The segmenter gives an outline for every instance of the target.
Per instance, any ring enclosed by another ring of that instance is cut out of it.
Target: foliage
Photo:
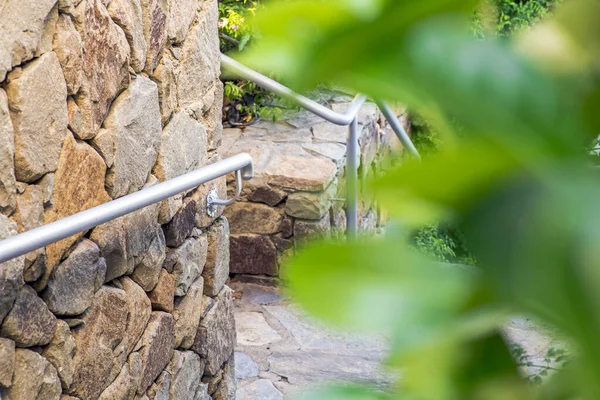
[[[567,366],[568,362],[568,357],[567,352],[563,349],[552,347],[548,349],[542,363],[540,364],[536,363],[531,355],[519,344],[513,344],[511,347],[512,354],[515,360],[517,360],[517,365],[527,370],[526,379],[530,382],[536,384],[540,384],[543,382],[543,378],[549,376],[552,372],[557,371]],[[533,372],[528,371],[533,370]]]
[[[466,244],[464,237],[460,231],[454,227],[446,226],[435,223],[419,229],[414,236],[413,241],[415,247],[432,260],[443,262],[470,265],[476,265],[476,261],[470,253]]]
[[[247,22],[247,18],[255,14],[260,4],[259,0],[219,0],[219,22],[220,44],[222,52],[227,52],[233,49],[243,50],[248,43],[254,38],[256,34],[251,25]]]
[[[379,201],[392,217],[413,228],[437,221],[458,225],[480,267],[475,270],[449,267],[420,255],[406,242],[394,238],[318,244],[301,252],[284,270],[292,297],[312,314],[339,326],[389,335],[392,349],[386,362],[391,371],[402,371],[402,380],[387,394],[349,387],[323,389],[319,399],[359,398],[364,399],[511,399],[600,399],[600,347],[596,343],[600,322],[600,252],[597,245],[600,234],[600,186],[595,172],[590,169],[586,145],[600,132],[600,88],[597,71],[600,54],[600,3],[594,0],[569,0],[555,10],[551,18],[513,37],[500,40],[493,36],[478,40],[468,31],[477,0],[297,0],[273,3],[256,17],[262,38],[243,58],[255,67],[275,71],[297,88],[309,88],[320,82],[331,82],[379,98],[407,103],[444,134],[444,148],[422,162],[406,162],[371,184]],[[530,385],[517,373],[517,363],[499,332],[508,314],[526,313],[554,326],[571,339],[578,350],[566,367],[540,386]],[[454,140],[457,123],[461,128],[461,140]]]

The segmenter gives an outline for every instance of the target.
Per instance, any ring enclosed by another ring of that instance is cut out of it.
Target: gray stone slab
[[[235,319],[237,334],[237,341],[238,345],[249,346],[262,346],[281,340],[282,338],[267,322],[261,312],[241,312],[235,314]]]
[[[258,365],[254,362],[250,356],[244,353],[240,352],[235,352],[235,377],[239,380],[257,377],[259,372]]]
[[[236,400],[283,400],[283,395],[275,387],[271,381],[264,379],[254,381],[252,382],[242,383],[239,388],[236,396]]]

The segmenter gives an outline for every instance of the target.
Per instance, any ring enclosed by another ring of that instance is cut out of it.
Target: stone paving
[[[235,290],[234,311],[237,333],[237,342],[235,354],[235,374],[237,382],[237,400],[278,400],[290,398],[294,394],[312,386],[332,382],[359,382],[377,388],[384,389],[392,383],[392,377],[382,369],[381,364],[389,345],[385,338],[366,337],[336,332],[321,325],[303,314],[283,296],[278,288],[251,283],[231,282],[231,287]],[[504,333],[509,343],[520,343],[535,364],[543,364],[544,356],[550,347],[566,348],[564,338],[558,338],[552,330],[523,317],[514,317],[505,325]],[[531,374],[536,371],[530,368],[523,373]]]
[[[287,398],[301,390],[314,385],[329,382],[359,382],[379,388],[386,388],[392,382],[380,366],[389,345],[385,339],[345,334],[332,331],[303,315],[281,295],[279,289],[248,283],[231,282],[232,288],[236,291],[235,314],[237,333],[237,343],[235,356],[236,376],[238,383],[237,400],[275,400]]]

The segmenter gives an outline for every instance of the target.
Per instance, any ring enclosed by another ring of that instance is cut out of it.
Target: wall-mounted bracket
[[[230,199],[223,200],[219,198],[217,189],[214,187],[210,190],[207,199],[207,215],[213,218],[217,216],[218,206],[227,206],[234,203],[239,197],[241,193],[242,189],[242,170],[238,170],[235,172],[236,176],[236,192],[234,196]],[[250,174],[244,179],[248,179],[252,176],[252,172],[250,170]]]

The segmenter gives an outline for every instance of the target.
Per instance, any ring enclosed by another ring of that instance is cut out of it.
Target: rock
[[[200,104],[209,90],[219,78],[220,72],[220,54],[218,33],[214,28],[218,23],[218,6],[216,1],[205,3],[204,8],[199,12],[196,23],[191,29],[182,47],[178,77],[178,96],[181,109],[189,108],[194,109],[203,108],[205,104]],[[212,128],[207,125],[210,133]],[[211,100],[205,103],[212,104]]]
[[[103,391],[98,400],[134,399],[141,375],[141,360],[138,353],[132,353],[129,357],[128,363],[124,365],[115,380]]]
[[[7,391],[2,391],[2,395],[6,395],[6,399],[17,400],[35,399],[46,400],[54,400],[59,398],[61,393],[61,385],[57,375],[56,369],[45,358],[34,352],[26,349],[16,349],[15,356],[15,366],[12,386]]]
[[[129,263],[127,255],[127,244],[126,240],[127,236],[125,218],[123,217],[108,222],[97,227],[91,233],[90,238],[98,245],[100,252],[100,256],[104,258],[107,266],[107,270],[105,278],[105,282],[109,282],[116,278],[133,272],[133,262]]]
[[[191,238],[185,241],[183,245],[176,249],[170,249],[165,260],[164,267],[167,271],[171,271],[175,280],[175,296],[184,296],[193,282],[202,274],[206,263],[208,251],[208,241],[205,235],[198,238]]]
[[[172,312],[174,307],[175,285],[175,278],[164,269],[161,269],[158,282],[156,286],[148,295],[150,299],[152,308],[153,310],[158,311]]]
[[[73,98],[74,97],[68,97],[67,101],[68,117],[68,127],[78,138],[85,137],[86,133],[84,123],[83,114],[81,110]]]
[[[180,112],[175,114],[163,131],[158,160],[153,172],[160,181],[165,181],[192,171],[206,164],[207,156],[207,133],[204,127],[184,112]]]
[[[54,335],[56,324],[56,319],[53,314],[49,311],[45,303],[39,298],[34,290],[28,285],[21,286],[21,288],[12,309],[5,318],[0,331],[0,336],[14,340],[17,346],[22,347],[42,346],[48,344]]]
[[[111,383],[110,376],[111,371],[114,367],[115,359],[113,352],[122,341],[126,331],[128,311],[127,298],[125,291],[113,287],[103,286],[95,295],[91,306],[82,318],[84,323],[72,331],[76,342],[76,351],[73,362],[75,372],[72,387],[72,394],[83,399],[93,399],[98,398],[104,389]]]
[[[15,158],[15,171],[16,179],[22,182],[33,182],[49,172],[55,171],[58,165],[59,156],[67,129],[68,120],[66,99],[67,90],[62,71],[55,53],[50,52],[18,69],[9,74],[9,82],[6,86],[9,107],[14,130]],[[17,9],[24,6],[18,4]]]
[[[83,62],[83,45],[81,36],[75,27],[70,16],[64,14],[60,14],[56,26],[56,32],[53,45],[54,49],[63,72],[67,88],[68,95],[75,95],[79,90],[84,79]]]
[[[297,238],[306,238],[311,236],[320,235],[328,236],[330,234],[331,226],[329,215],[328,215],[317,221],[304,220],[296,219],[294,223],[294,236]]]
[[[62,388],[66,390],[69,389],[73,381],[73,376],[74,372],[73,367],[73,358],[75,354],[76,344],[74,339],[71,334],[69,327],[66,322],[58,319],[56,329],[52,340],[48,346],[43,350],[42,355],[55,367],[61,382]]]
[[[0,323],[2,322],[11,309],[21,287],[24,283],[23,274],[25,263],[25,257],[21,256],[0,264]],[[17,227],[15,223],[11,221],[5,216],[0,213],[0,240],[13,236],[17,234]]]
[[[338,168],[342,167],[345,163],[346,155],[346,146],[341,144],[335,143],[324,143],[317,142],[313,143],[306,143],[302,144],[302,147],[306,152],[319,158],[325,158],[333,161]]]
[[[196,14],[196,10],[198,6],[197,0],[172,0],[170,6],[170,11],[168,17],[168,23],[167,30],[169,39],[172,43],[177,44],[182,43],[186,37],[192,23]]]
[[[283,400],[283,396],[281,392],[275,388],[272,382],[266,379],[261,379],[241,385],[237,393],[236,400],[251,400],[255,399],[274,400]]]
[[[244,353],[240,352],[235,352],[235,378],[239,380],[257,377],[259,372],[258,365],[253,361],[251,357]]]
[[[335,196],[337,185],[332,184],[326,191],[318,193],[304,192],[297,192],[289,194],[285,207],[285,211],[287,215],[297,218],[312,220],[320,220],[327,215],[328,215],[331,204],[331,198]]]
[[[142,18],[142,9],[140,0],[112,0],[108,7],[108,12],[112,19],[124,32],[130,47],[131,53],[131,57],[130,62],[131,66],[135,72],[141,72],[144,68],[146,62],[147,50],[147,46],[144,33]]]
[[[205,373],[212,376],[216,375],[225,361],[229,359],[232,354],[236,341],[236,337],[235,322],[233,314],[233,304],[232,291],[228,287],[224,287],[217,297],[215,305],[211,308],[201,322],[196,335],[192,349],[206,360],[206,364]]]
[[[47,174],[37,182],[37,186],[41,187],[44,208],[50,208],[52,205],[52,199],[54,187],[55,177],[54,173]]]
[[[113,353],[123,355],[122,361],[132,352],[145,329],[151,315],[152,309],[151,302],[144,290],[128,277],[125,277],[120,280],[122,287],[125,292],[128,312],[126,330],[123,339]],[[113,368],[113,373],[116,371]]]
[[[104,127],[93,140],[92,144],[101,154],[109,168],[106,178],[106,186],[109,194],[114,198],[120,197],[138,190],[144,186],[156,161],[160,144],[162,129],[158,99],[158,90],[156,84],[149,79],[139,75],[115,101],[104,123]]]
[[[278,267],[277,258],[278,254],[276,246],[269,237],[253,234],[231,234],[230,251],[230,273],[241,273],[248,274],[277,276],[278,272]]]
[[[125,216],[125,225],[128,262],[132,263],[134,266],[140,263],[148,252],[151,244],[158,236],[162,236],[164,241],[164,236],[161,227],[157,222],[158,218],[159,208],[159,204],[153,204]],[[153,182],[149,182],[146,186],[151,186]]]
[[[171,385],[171,374],[164,370],[159,376],[146,393],[149,400],[169,400],[169,392]]]
[[[15,152],[13,127],[8,107],[8,99],[5,91],[0,88],[0,211],[9,214],[13,212],[16,205],[16,182],[14,168],[14,154]]]
[[[142,371],[141,378],[137,393],[141,394],[145,392],[169,362],[173,353],[173,335],[174,337],[173,319],[170,314],[162,312],[153,312],[148,323],[147,327],[136,348],[138,348],[142,364]]]
[[[162,230],[159,228],[154,231],[154,237],[150,243],[150,246],[136,267],[131,277],[137,283],[146,291],[151,291],[157,285],[162,265],[166,256],[166,248],[165,239]]]
[[[267,178],[268,184],[280,187],[303,191],[322,191],[331,183],[335,176],[337,169],[335,163],[330,160],[314,157],[306,157],[294,155],[276,155],[266,168],[264,173]]]
[[[177,97],[177,89],[176,85],[177,79],[175,73],[175,68],[172,60],[169,54],[165,52],[158,65],[155,69],[151,79],[157,84],[158,88],[161,114],[163,126],[171,117],[171,116],[178,106]]]
[[[176,213],[180,210],[183,205],[183,195],[179,194],[165,200],[161,202],[159,214],[158,221],[160,225],[166,224],[172,220]]]
[[[293,218],[290,218],[286,216],[283,220],[280,229],[280,233],[283,238],[288,239],[292,237],[293,235],[293,228],[294,222]]]
[[[222,123],[224,92],[223,84],[218,78],[213,84],[212,88],[205,94],[203,107],[200,114],[195,116],[203,125],[210,134],[208,138],[208,149],[211,151],[218,149],[221,144],[223,127]]]
[[[15,345],[14,341],[8,339],[0,338],[0,387],[4,387],[6,388],[11,386],[12,382],[15,365]]]
[[[235,314],[235,323],[238,337],[237,338],[238,345],[247,346],[262,346],[276,342],[281,340],[282,338],[266,321],[266,320],[262,312],[239,312]]]
[[[0,18],[0,26],[2,26],[3,33],[0,46],[2,55],[0,59],[0,81],[4,79],[7,71],[10,71],[13,66],[18,65],[33,58],[35,56],[40,55],[42,44],[42,38],[47,25],[48,20],[52,18],[56,0],[8,0],[3,3],[2,12]],[[22,10],[27,10],[26,14]]]
[[[174,346],[177,348],[188,349],[192,347],[199,324],[202,312],[203,292],[204,282],[202,277],[199,277],[190,287],[186,295],[182,297],[178,297],[175,301],[175,306],[173,311],[175,338]]]
[[[202,185],[192,194],[191,198],[195,200],[197,204],[197,211],[195,219],[196,226],[199,228],[205,228],[213,224],[216,219],[221,216],[225,208],[226,207],[217,207],[215,215],[208,215],[208,207],[207,200],[209,193],[214,192],[218,195],[218,198],[223,199],[227,198],[227,188],[226,177],[224,176]]]
[[[42,189],[39,185],[27,185],[23,191],[17,194],[17,206],[12,218],[17,224],[18,229],[20,233],[30,230],[43,225],[44,221],[44,211]],[[27,281],[34,281],[38,279],[45,268],[45,252],[44,248],[40,248],[25,255],[26,260],[25,262],[24,279]]]
[[[171,399],[193,399],[200,385],[204,369],[204,363],[197,354],[191,351],[174,351],[173,356],[166,370],[171,376],[171,383],[169,393]]]
[[[229,225],[226,217],[221,217],[208,229],[208,250],[205,267],[202,275],[204,279],[204,291],[207,296],[215,296],[220,292],[229,276],[229,260],[230,262],[229,245],[230,238],[229,231]]]
[[[71,134],[67,133],[61,153],[57,171],[54,178],[53,201],[53,207],[46,216],[47,222],[52,222],[96,206],[111,200],[104,188],[104,178],[106,167],[100,156],[86,143],[75,140]],[[49,265],[42,280],[36,288],[41,289],[46,282],[54,266],[58,264],[65,253],[85,232],[82,232],[71,237],[47,246],[47,260]]]
[[[90,306],[96,290],[97,282],[103,283],[106,270],[104,259],[99,259],[99,247],[93,242],[85,238],[75,249],[64,262],[57,267],[51,276],[46,289],[43,294],[43,298],[50,310],[57,315],[74,316],[81,314]]]
[[[247,202],[236,202],[225,209],[224,213],[229,223],[231,234],[249,233],[266,234],[273,234],[278,232],[284,216],[276,209],[262,204]]]
[[[287,193],[283,190],[276,188],[272,187],[268,186],[259,186],[250,194],[249,199],[250,201],[263,203],[273,207],[277,205],[286,199]]]
[[[165,45],[167,41],[167,20],[169,5],[168,0],[141,0],[143,27],[143,31],[147,45],[147,56],[145,68],[145,72],[151,75],[158,63],[162,54]]]
[[[235,365],[235,358],[233,353],[229,359],[226,363],[223,369],[223,376],[214,394],[217,399],[227,399],[234,400],[236,396],[237,383],[235,373],[236,372]]]
[[[200,384],[196,393],[194,397],[194,400],[210,400],[212,399],[210,395],[208,393],[208,385],[204,384]]]
[[[107,10],[100,0],[84,0],[75,8],[75,26],[81,36],[84,50],[83,57],[83,72],[84,78],[79,92],[75,97],[75,101],[82,112],[83,121],[81,133],[77,136],[87,139],[93,138],[100,128],[114,99],[129,84],[129,76],[127,66],[130,50],[125,34],[112,20]]]
[[[193,199],[188,201],[184,201],[182,208],[177,212],[170,222],[163,227],[166,243],[170,247],[180,247],[190,235],[195,226],[196,203]]]
[[[327,122],[323,122],[312,126],[311,129],[313,133],[313,137],[318,141],[339,143],[342,144],[346,144],[347,141],[348,129],[346,126],[335,125],[331,123]]]

